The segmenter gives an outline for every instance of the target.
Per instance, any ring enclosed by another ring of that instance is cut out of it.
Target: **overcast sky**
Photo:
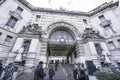
[[[59,9],[61,7],[68,10],[82,11],[86,12],[102,4],[106,2],[109,2],[113,0],[26,0],[34,6],[37,7],[50,8],[55,9]]]

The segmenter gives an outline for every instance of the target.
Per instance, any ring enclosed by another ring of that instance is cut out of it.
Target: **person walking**
[[[14,64],[13,63],[9,63],[8,66],[7,65],[5,71],[4,75],[1,80],[12,80],[12,78],[14,70]]]
[[[85,80],[86,76],[85,74],[85,70],[83,68],[81,71],[81,80]]]
[[[49,72],[49,80],[53,80],[53,75],[54,77],[55,73],[52,67],[51,69],[50,67]]]
[[[35,68],[34,76],[34,80],[44,80],[44,78],[46,75],[43,68],[43,62],[41,61],[40,60],[39,65],[38,63],[36,70]]]
[[[86,80],[89,80],[88,70],[86,68],[85,70],[85,76]]]
[[[59,62],[57,60],[55,63],[55,71],[57,71],[58,70],[58,66]]]
[[[112,72],[116,72],[116,69],[115,65],[110,65],[110,68]]]
[[[76,68],[74,69],[73,70],[73,76],[74,80],[78,80],[78,73]]]

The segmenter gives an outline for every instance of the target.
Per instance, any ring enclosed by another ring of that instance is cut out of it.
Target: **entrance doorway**
[[[64,64],[65,63],[72,63],[72,62],[76,55],[73,54],[76,54],[75,51],[76,53],[75,49],[75,45],[73,44],[69,45],[71,44],[63,44],[65,45],[61,44],[55,44],[51,43],[53,44],[48,44],[48,62],[51,63],[55,63],[55,61],[59,61],[59,62]]]
[[[75,40],[72,34],[68,31],[64,29],[57,29],[59,30],[55,30],[54,33],[53,31],[49,38],[47,50],[48,56],[48,62],[51,63],[55,63],[55,61],[59,61],[61,63],[72,63],[75,57],[76,57]]]

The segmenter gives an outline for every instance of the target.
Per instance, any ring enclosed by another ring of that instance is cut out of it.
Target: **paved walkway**
[[[32,73],[24,73],[15,80],[33,80],[34,78],[34,72],[30,72]]]
[[[65,72],[63,68],[60,66],[58,69],[58,71],[55,71],[55,74],[53,78],[55,80],[67,80],[67,77]]]
[[[59,66],[58,71],[55,71],[55,76],[54,74],[53,80],[71,80],[67,78],[67,76],[66,69],[61,66]],[[34,76],[34,72],[30,72],[32,73],[24,73],[15,80],[33,80]],[[95,76],[89,76],[89,80],[97,80]],[[48,69],[46,69],[46,74],[48,71]],[[52,65],[52,67],[53,67],[53,66]],[[72,80],[73,80],[73,79],[72,78]]]

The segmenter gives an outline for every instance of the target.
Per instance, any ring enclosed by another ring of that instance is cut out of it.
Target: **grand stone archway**
[[[75,39],[79,36],[81,35],[81,34],[77,28],[73,25],[64,21],[60,21],[53,23],[48,26],[45,31],[45,32],[48,38],[54,31],[55,31],[59,29],[63,29],[71,33]]]
[[[77,45],[75,45],[77,33],[79,33],[78,30],[71,25],[67,23],[61,22],[57,22],[59,23],[55,23],[47,28],[50,28],[48,29],[47,30],[48,34],[49,32],[48,43],[47,51],[48,55],[48,62],[54,62],[56,60],[60,60],[62,63],[62,60],[65,64],[65,62],[72,63],[74,57],[75,59],[76,55],[76,51],[75,46]]]

